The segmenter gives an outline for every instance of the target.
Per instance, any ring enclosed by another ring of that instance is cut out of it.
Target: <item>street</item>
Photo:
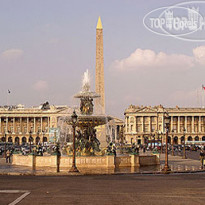
[[[23,205],[34,204],[88,204],[159,204],[200,204],[204,204],[205,198],[205,187],[204,183],[205,179],[205,174],[157,175],[133,175],[124,175],[80,176],[0,176],[0,190],[26,190],[30,192],[19,204]],[[10,203],[20,196],[22,194],[10,194],[0,193],[0,204],[2,205]]]

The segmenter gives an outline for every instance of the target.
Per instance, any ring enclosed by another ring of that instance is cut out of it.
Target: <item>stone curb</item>
[[[51,172],[43,173],[37,173],[27,172],[23,173],[15,172],[1,172],[0,175],[13,176],[88,176],[111,175],[156,175],[179,174],[184,174],[199,173],[203,173],[205,172],[205,168],[204,170],[197,170],[193,171],[189,170],[185,171],[171,171],[167,173],[165,173],[162,171],[145,172],[133,173],[102,173],[104,174],[96,173],[97,174],[91,173],[93,174],[85,173],[86,174],[80,173],[62,173],[64,172],[56,173]]]

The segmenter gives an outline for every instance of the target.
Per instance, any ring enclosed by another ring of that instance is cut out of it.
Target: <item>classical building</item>
[[[0,140],[4,142],[4,141],[11,142],[15,144],[22,144],[27,143],[30,141],[37,144],[39,142],[48,142],[49,136],[50,128],[57,128],[57,121],[58,117],[64,115],[64,111],[69,108],[66,106],[51,106],[47,103],[45,103],[39,107],[25,108],[21,105],[15,106],[8,106],[0,107]]]
[[[129,143],[135,143],[142,144],[150,142],[153,143],[153,141],[158,142],[162,140],[163,144],[165,141],[165,136],[164,119],[165,113],[169,113],[168,114],[171,120],[170,124],[170,128],[168,141],[169,143],[180,144],[184,142],[184,135],[185,137],[185,144],[196,144],[205,143],[205,108],[184,108],[176,106],[175,108],[165,108],[161,105],[153,107],[149,106],[138,106],[130,105],[125,111],[125,140]]]

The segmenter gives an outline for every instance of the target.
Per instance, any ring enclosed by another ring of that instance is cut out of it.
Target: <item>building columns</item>
[[[8,132],[8,117],[6,117],[6,135]]]
[[[199,116],[199,117],[198,130],[200,134],[201,132],[201,116]]]
[[[148,132],[152,133],[150,132],[152,132],[151,126],[151,122],[152,118],[150,115],[149,120],[149,128]]]
[[[26,134],[29,134],[29,118],[27,116],[27,130]]]
[[[23,131],[22,128],[22,117],[20,117],[20,133],[21,135]]]
[[[194,116],[192,116],[192,133],[196,132],[194,130]]]
[[[173,127],[173,116],[171,116],[171,126],[170,130],[172,133]]]
[[[36,118],[34,116],[34,130],[33,132],[35,135],[36,131]]]
[[[178,116],[178,133],[180,133],[180,116]]]
[[[136,117],[134,115],[134,123],[133,130],[135,134],[137,132],[136,127]]]
[[[188,131],[187,128],[187,116],[185,116],[185,127],[186,133]]]
[[[0,134],[2,134],[2,128],[1,117],[0,118]]]
[[[162,115],[162,130],[163,134],[165,130],[164,123],[164,115]]]
[[[11,134],[15,134],[16,132],[16,130],[15,127],[16,129],[15,124],[15,117],[13,117],[13,133]]]
[[[48,116],[48,128],[47,133],[49,133],[50,125],[50,120]]]
[[[43,131],[43,118],[41,116],[41,134]]]

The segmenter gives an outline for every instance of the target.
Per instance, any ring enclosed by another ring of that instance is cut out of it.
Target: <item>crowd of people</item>
[[[130,154],[131,153],[135,154],[139,154],[140,150],[144,153],[148,151],[157,152],[165,152],[165,146],[148,146],[147,144],[143,145],[140,145],[133,143],[131,145],[121,144],[116,144],[112,142],[110,142],[107,147],[107,154],[112,154],[116,156],[117,156],[117,150],[121,150],[121,153],[126,153]],[[13,153],[13,152],[17,151],[23,155],[27,155],[31,153],[31,152],[39,156],[43,156],[45,152],[48,152],[48,147],[44,146],[43,145],[39,143],[38,145],[30,147],[26,146],[21,146],[16,149],[15,147],[7,147],[6,152],[4,152],[4,147],[0,147],[0,155],[1,155],[5,154],[6,162],[7,163],[11,163],[11,157]],[[199,156],[202,168],[204,168],[205,162],[205,147],[187,147],[186,145],[186,150],[192,151],[194,150],[195,151],[200,150],[200,152]],[[168,146],[168,151],[171,152],[173,147],[174,149],[175,154],[180,154],[182,151],[183,147],[179,145],[178,146],[171,147],[173,146]],[[54,146],[53,150],[56,147]]]

